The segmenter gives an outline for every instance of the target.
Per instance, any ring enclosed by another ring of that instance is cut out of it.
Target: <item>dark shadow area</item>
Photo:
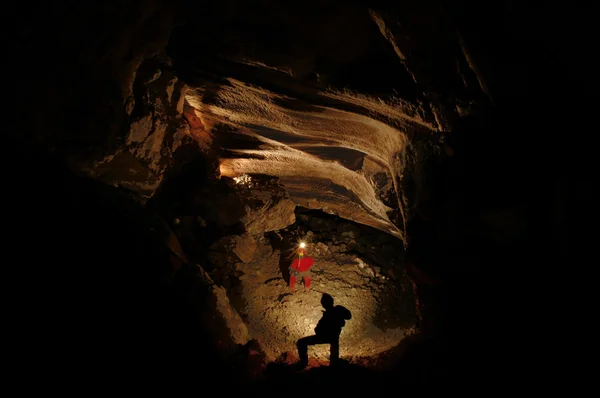
[[[235,152],[238,150],[258,150],[264,143],[257,138],[247,135],[239,134],[238,129],[225,124],[218,124],[214,129],[216,133],[214,138],[215,150],[221,151],[216,155],[220,157],[245,158],[262,158],[262,155],[252,154],[253,155]]]
[[[394,380],[394,383],[389,379],[389,375],[369,370],[363,367],[342,362],[337,366],[333,367],[325,366],[317,367],[302,371],[298,371],[298,366],[273,363],[268,365],[265,373],[267,381],[254,383],[249,385],[250,391],[273,394],[280,392],[282,388],[289,388],[289,386],[299,384],[318,388],[323,391],[333,391],[350,395],[356,390],[358,385],[363,385],[367,384],[381,388],[392,387],[402,380]]]
[[[314,1],[275,7],[268,3],[251,1],[246,3],[233,2],[209,3],[186,2],[189,15],[202,15],[205,20],[203,24],[188,23],[175,29],[168,50],[178,64],[200,65],[202,69],[213,72],[216,62],[225,63],[228,58],[237,60],[244,58],[262,62],[269,66],[295,69],[294,80],[305,83],[312,83],[322,87],[330,84],[339,88],[347,88],[378,96],[388,96],[395,91],[406,93],[412,100],[417,92],[415,85],[389,42],[383,37],[368,13],[368,1]],[[233,70],[240,71],[250,66],[239,63]],[[202,51],[190,51],[190,48],[202,48]],[[251,73],[254,79],[259,77],[257,73]]]
[[[196,158],[177,171],[164,182],[161,187],[149,201],[146,206],[166,220],[175,233],[191,262],[209,266],[209,248],[222,237],[244,232],[244,226],[239,220],[246,213],[239,198],[233,194],[233,188],[227,180],[210,178],[212,164],[208,163],[201,155]]]
[[[328,60],[317,60],[317,72],[321,73],[328,77],[327,82],[333,86],[349,89],[379,98],[389,98],[401,93],[403,98],[409,101],[417,100],[419,94],[417,87],[390,43],[382,36],[375,24],[370,21],[373,31],[372,35],[374,38],[368,51],[347,64],[340,67],[334,64],[332,69]],[[335,72],[328,74],[330,68]]]
[[[296,148],[312,155],[317,155],[320,159],[337,161],[347,168],[354,171],[360,170],[363,166],[365,155],[364,153],[356,150],[342,147],[337,147],[333,145],[327,146],[319,145],[321,146],[305,145],[301,144],[299,145],[295,145]]]
[[[141,206],[122,191],[74,174],[50,156],[14,151],[15,158],[4,157],[3,161],[22,166],[18,169],[3,167],[3,179],[12,191],[2,194],[8,210],[3,227],[10,235],[4,243],[19,260],[6,270],[5,281],[10,281],[5,290],[11,302],[4,314],[4,337],[14,344],[6,353],[16,378],[35,375],[37,381],[46,385],[71,385],[75,379],[80,383],[91,383],[105,386],[154,380],[166,377],[200,374],[217,380],[235,377],[221,360],[202,319],[197,316],[198,308],[207,308],[211,305],[198,288],[189,289],[193,279],[166,244],[171,231],[159,217]]]
[[[295,252],[298,247],[298,236],[287,229],[277,232],[279,233],[269,232],[264,235],[269,239],[269,240],[274,250],[280,250],[279,268],[283,279],[289,286],[290,278],[290,271],[289,269],[294,259]]]

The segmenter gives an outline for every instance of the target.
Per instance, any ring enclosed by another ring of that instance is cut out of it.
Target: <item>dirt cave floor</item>
[[[394,280],[382,273],[380,268],[354,254],[337,253],[336,248],[320,243],[308,243],[308,253],[316,262],[312,270],[311,287],[307,292],[302,282],[297,282],[294,294],[290,293],[287,269],[293,258],[293,249],[281,251],[273,248],[268,239],[248,237],[254,246],[253,255],[245,262],[236,262],[233,269],[236,276],[237,289],[228,289],[228,295],[247,325],[250,337],[258,341],[264,351],[267,360],[271,362],[285,360],[296,355],[296,341],[301,337],[313,335],[315,326],[323,314],[321,300],[323,293],[332,295],[335,305],[342,305],[351,311],[352,319],[347,321],[340,338],[340,357],[350,362],[362,362],[366,359],[373,358],[395,347],[406,337],[415,333],[418,320],[414,287],[405,274]],[[309,347],[310,360],[325,361],[329,360],[329,345],[317,345]]]

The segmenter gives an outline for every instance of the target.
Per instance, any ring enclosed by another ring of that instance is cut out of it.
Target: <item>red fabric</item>
[[[311,257],[305,256],[301,258],[298,257],[293,260],[291,267],[294,270],[298,272],[305,272],[311,269],[314,265],[314,261]],[[296,277],[292,271],[290,278],[290,289],[293,293],[296,281]],[[308,290],[311,282],[309,277],[303,276],[305,288]]]
[[[290,277],[290,289],[293,293],[296,281],[296,277],[292,274]],[[310,287],[311,281],[309,277],[304,276],[303,279],[304,279],[305,289],[310,289]]]
[[[314,265],[314,261],[311,257],[307,256],[300,258],[295,258],[292,263],[291,268],[298,271],[299,272],[304,272],[309,270]]]

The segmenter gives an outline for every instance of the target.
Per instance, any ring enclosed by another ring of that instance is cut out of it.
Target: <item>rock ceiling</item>
[[[219,161],[216,173],[223,177],[263,174],[277,177],[296,205],[317,209],[385,231],[403,240],[410,201],[404,190],[406,169],[414,155],[416,141],[427,141],[433,149],[442,145],[444,133],[486,95],[485,85],[478,75],[461,38],[439,8],[417,2],[403,2],[395,9],[374,9],[361,4],[332,1],[290,5],[267,1],[255,1],[241,4],[226,1],[206,7],[198,5],[188,13],[202,16],[201,20],[189,21],[173,31],[166,50],[173,76],[166,85],[167,96],[152,104],[155,111],[169,103],[190,125],[170,134],[168,126],[175,118],[168,110],[158,117],[142,119],[133,124],[126,142],[138,145],[131,153],[149,163],[153,176],[162,174],[165,152],[174,153],[184,131]],[[112,155],[101,163],[104,169],[109,162],[131,162]],[[150,193],[161,183],[158,177],[144,186]],[[169,134],[173,137],[168,150],[162,149]],[[150,73],[147,83],[161,79]],[[183,90],[175,84],[176,80],[185,82]],[[148,133],[140,132],[140,126],[148,126]],[[139,85],[143,63],[136,78]],[[132,116],[140,113],[134,106]]]
[[[339,93],[318,93],[324,102],[331,102],[328,106],[316,105],[246,84],[230,78],[227,83],[211,94],[216,100],[214,104],[203,104],[204,89],[193,90],[186,98],[202,116],[235,126],[229,134],[243,137],[228,137],[229,146],[220,163],[221,176],[233,177],[248,174],[263,174],[277,176],[297,204],[312,208],[319,208],[361,223],[374,226],[401,237],[401,231],[387,216],[393,209],[382,202],[381,197],[389,192],[396,196],[396,207],[402,212],[404,205],[400,194],[405,154],[408,140],[405,130],[431,132],[434,127],[420,119],[402,112],[402,108],[370,102],[365,98]],[[391,119],[392,123],[386,124],[373,117],[343,109],[360,106],[363,102],[372,113]],[[379,187],[377,182],[383,179],[386,183]]]
[[[185,30],[174,36],[174,52],[184,64],[190,86],[185,98],[220,147],[220,172],[222,176],[235,177],[246,174],[263,174],[277,176],[296,204],[330,213],[384,230],[402,239],[405,226],[407,199],[403,193],[403,177],[411,140],[428,139],[439,140],[445,127],[442,102],[431,101],[432,95],[428,90],[440,73],[452,76],[460,89],[453,92],[451,114],[456,112],[469,77],[474,85],[478,77],[469,66],[469,60],[456,35],[442,26],[432,33],[427,31],[440,19],[434,8],[416,15],[428,22],[427,26],[409,25],[411,39],[395,34],[387,24],[385,13],[359,6],[344,6],[331,1],[321,8],[291,7],[266,8],[262,7],[210,14],[217,20],[199,28]],[[442,66],[439,70],[432,66],[418,72],[410,68],[428,62],[436,62]],[[418,53],[413,46],[422,41],[425,50]],[[218,22],[223,28],[217,32],[211,30]],[[443,68],[451,64],[454,75]],[[403,19],[392,19],[396,28]],[[451,37],[436,41],[445,34]],[[196,54],[194,48],[205,49]]]

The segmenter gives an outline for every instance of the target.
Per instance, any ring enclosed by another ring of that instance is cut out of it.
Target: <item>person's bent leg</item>
[[[305,276],[304,279],[305,288],[306,290],[310,290],[310,288],[311,282],[310,277]]]
[[[293,294],[295,285],[296,281],[296,278],[294,274],[291,274],[290,277],[290,285],[289,283],[290,290]]]
[[[308,364],[308,346],[310,345],[319,344],[321,339],[317,335],[310,336],[304,337],[298,340],[296,344],[298,351],[299,358],[301,363],[305,366]]]

